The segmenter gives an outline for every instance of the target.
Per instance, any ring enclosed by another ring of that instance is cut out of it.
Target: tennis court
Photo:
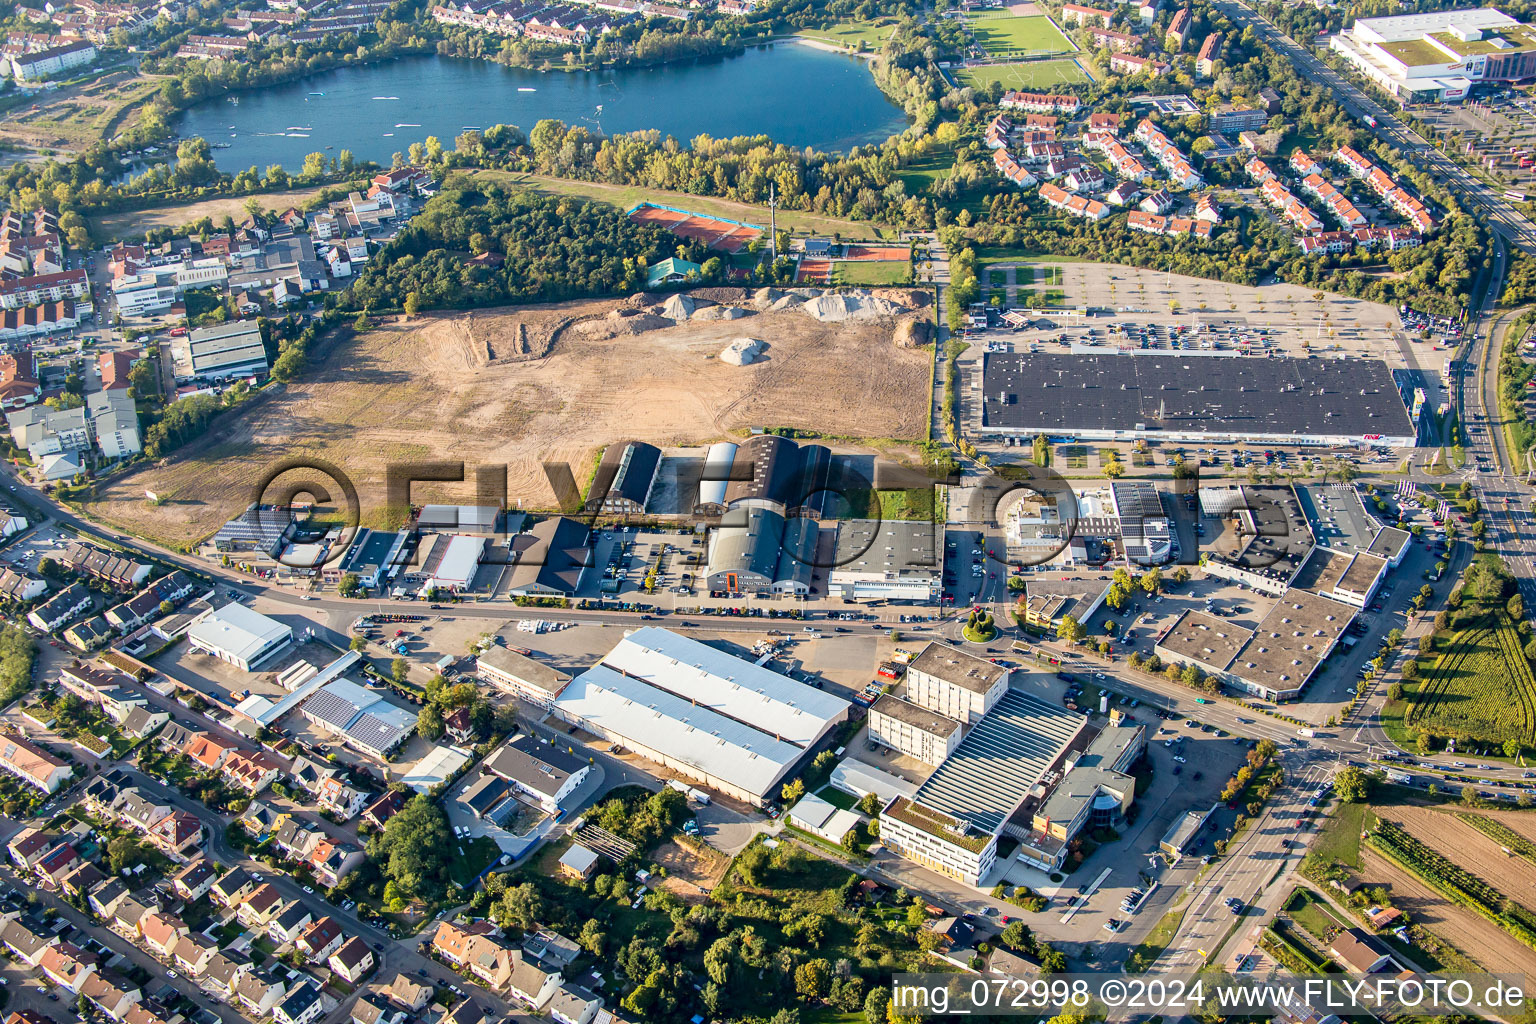
[[[977,66],[956,71],[956,77],[961,85],[981,89],[988,87],[993,82],[998,82],[1007,90],[1049,90],[1055,86],[1088,84],[1091,80],[1075,59],[1055,59],[1048,60]]]
[[[762,227],[746,225],[648,204],[641,204],[629,213],[630,218],[638,223],[653,224],[682,238],[701,241],[710,249],[727,253],[735,253],[745,249],[752,240],[763,234]]]

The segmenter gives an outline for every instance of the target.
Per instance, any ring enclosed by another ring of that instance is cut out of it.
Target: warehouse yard
[[[85,507],[89,514],[163,543],[185,545],[206,537],[253,499],[252,488],[266,468],[286,458],[323,459],[342,469],[358,486],[365,524],[382,522],[385,467],[404,460],[446,460],[507,465],[509,501],[527,507],[551,507],[556,501],[541,464],[566,463],[579,483],[588,479],[596,452],[614,440],[639,439],[665,446],[690,445],[742,434],[756,426],[788,426],[846,437],[919,438],[925,435],[929,393],[929,355],[924,349],[896,347],[894,316],[823,321],[795,307],[729,319],[666,319],[632,305],[606,300],[431,316],[391,323],[335,345],[316,370],[217,421],[204,439],[161,462],[113,480]],[[729,343],[744,336],[768,342],[762,361],[741,367],[716,358]],[[751,304],[744,290],[714,290],[722,302]],[[442,498],[470,498],[468,486],[437,491]],[[914,296],[899,290],[880,294],[915,304]],[[434,490],[418,485],[413,500],[431,499]],[[158,505],[145,501],[145,490],[156,493]]]

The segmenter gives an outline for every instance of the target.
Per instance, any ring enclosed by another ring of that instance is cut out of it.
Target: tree
[[[1050,464],[1051,445],[1045,435],[1039,435],[1033,440],[1032,447],[1033,462],[1038,466],[1045,467]]]
[[[145,851],[135,839],[129,836],[119,836],[108,843],[107,850],[108,864],[113,874],[118,874],[125,868],[131,867],[143,861],[145,857]]]
[[[1421,730],[1417,735],[1416,740],[1416,749],[1419,754],[1426,755],[1434,752],[1435,748],[1435,744],[1433,736],[1429,733]]]
[[[345,598],[352,598],[358,596],[362,589],[360,577],[357,573],[349,572],[343,574],[338,584],[338,594]]]
[[[1335,774],[1334,781],[1335,792],[1344,803],[1361,803],[1367,798],[1372,778],[1356,766],[1348,765]]]
[[[1017,951],[1026,952],[1033,948],[1033,939],[1031,931],[1025,923],[1018,919],[1009,923],[1004,929],[1000,937],[1002,942],[1009,947]]]
[[[367,648],[367,641],[365,637],[361,635],[354,635],[349,642],[349,650],[357,652],[364,652]]]
[[[786,805],[794,804],[805,795],[805,785],[802,779],[797,778],[781,786],[781,796]]]
[[[1400,701],[1404,695],[1404,688],[1401,682],[1394,682],[1388,688],[1387,695],[1389,700],[1396,701]],[[1405,667],[1406,668],[1417,663],[1409,661]]]
[[[426,740],[435,741],[443,735],[445,730],[441,706],[437,703],[427,703],[418,714],[417,725],[417,732]]]
[[[1149,595],[1156,595],[1162,588],[1162,576],[1160,568],[1154,567],[1141,576],[1139,583],[1143,590]]]
[[[159,378],[154,362],[148,359],[140,359],[133,363],[129,371],[129,383],[135,398],[148,398],[159,394]]]
[[[1460,797],[1463,804],[1470,806],[1477,806],[1480,801],[1476,788],[1470,784],[1462,786]]]
[[[1086,627],[1070,614],[1065,614],[1062,618],[1057,630],[1058,637],[1064,642],[1075,643],[1086,637]]]
[[[891,1000],[889,988],[877,987],[870,990],[865,999],[863,1008],[866,1024],[887,1024],[887,1010]]]
[[[391,663],[391,675],[394,682],[398,685],[404,685],[409,675],[410,666],[408,661],[403,658],[394,658]]]
[[[510,924],[526,932],[534,930],[546,913],[545,903],[538,889],[530,882],[525,882],[520,885],[506,890],[499,907],[498,921],[503,924]]]
[[[1503,744],[1503,751],[1506,757],[1513,759],[1519,756],[1522,748],[1520,743],[1517,739],[1511,738],[1505,740]]]
[[[831,963],[825,959],[817,958],[800,964],[794,971],[795,992],[803,1001],[818,1000],[824,998],[829,989],[831,978]]]
[[[403,808],[388,820],[384,828],[369,839],[366,852],[403,899],[435,900],[446,892],[449,866],[452,862],[451,833],[445,813],[425,795],[416,795]]]

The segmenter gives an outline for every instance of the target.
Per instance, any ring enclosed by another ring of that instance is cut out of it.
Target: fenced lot
[[[999,12],[984,11],[970,14],[967,18],[976,41],[991,55],[1033,53],[1072,53],[1076,48],[1047,15],[1020,16]]]
[[[1052,59],[979,66],[962,69],[955,74],[960,85],[983,89],[998,81],[1004,89],[1027,91],[1049,89],[1057,86],[1087,84],[1091,79],[1074,59]]]

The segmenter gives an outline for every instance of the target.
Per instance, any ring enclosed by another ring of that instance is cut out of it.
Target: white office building
[[[247,671],[287,645],[293,638],[292,628],[240,604],[231,603],[222,607],[210,609],[199,615],[188,628],[187,636],[191,646]]]

